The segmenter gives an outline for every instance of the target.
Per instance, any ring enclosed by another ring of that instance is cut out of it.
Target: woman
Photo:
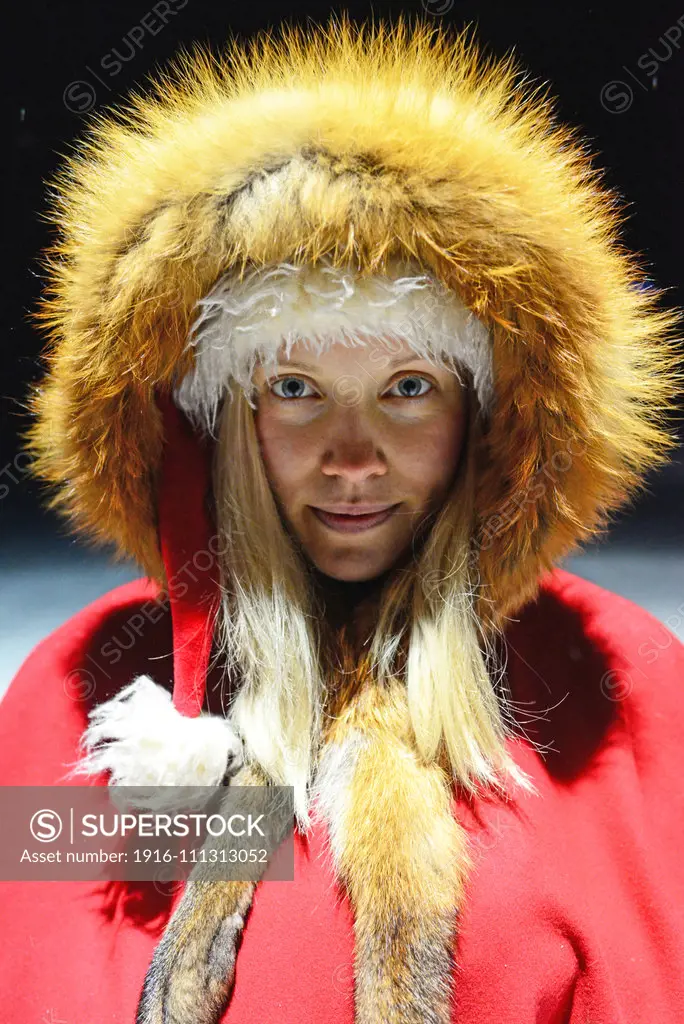
[[[36,472],[57,487],[53,501],[83,531],[138,559],[148,577],[105,595],[46,640],[27,660],[0,708],[4,784],[55,783],[67,765],[127,785],[279,783],[295,793],[295,882],[187,884],[174,908],[155,905],[152,892],[65,882],[4,884],[10,1021],[25,1021],[50,1004],[56,1020],[159,1021],[498,1022],[676,1021],[684,998],[684,873],[679,862],[684,792],[676,762],[682,731],[680,686],[684,649],[673,637],[654,661],[642,651],[657,622],[636,606],[554,567],[563,555],[604,527],[676,441],[665,420],[681,380],[671,333],[679,318],[643,289],[639,264],[618,244],[616,207],[575,140],[536,96],[520,94],[511,64],[486,65],[466,43],[423,25],[355,31],[344,18],[306,39],[290,30],[281,44],[266,37],[219,68],[198,57],[120,120],[103,120],[59,181],[62,236],[42,314],[54,339],[28,437]],[[85,682],[87,701],[71,699]]]

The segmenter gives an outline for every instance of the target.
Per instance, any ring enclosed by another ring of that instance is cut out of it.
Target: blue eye
[[[415,399],[423,397],[433,389],[434,385],[426,378],[416,374],[410,374],[398,379],[385,394],[394,397]],[[271,391],[282,400],[302,399],[315,396],[316,393],[308,382],[297,376],[288,375],[276,379],[271,386]],[[406,384],[410,384],[410,393],[396,393],[393,389]],[[284,393],[278,390],[279,385],[283,387]],[[310,388],[308,393],[302,389]]]
[[[292,376],[285,376],[276,380],[270,388],[276,396],[282,399],[297,399],[311,396],[299,393],[293,393],[292,382],[296,385],[311,387],[305,381],[298,377]],[[286,394],[280,394],[276,389],[277,385],[288,383],[287,384]]]
[[[415,374],[401,377],[386,394],[391,394],[393,389],[410,381],[413,391],[409,394],[392,395],[392,397],[415,398],[420,398],[427,394],[433,387],[432,383],[426,378]],[[416,392],[414,382],[420,382],[428,387],[420,392]]]

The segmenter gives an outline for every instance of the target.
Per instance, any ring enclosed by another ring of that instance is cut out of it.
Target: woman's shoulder
[[[684,739],[684,647],[673,632],[641,606],[571,573],[556,569],[544,579],[537,596],[510,621],[505,631],[506,680],[520,736],[511,741],[512,753],[536,786],[536,795],[519,793],[508,803],[482,799],[471,806],[461,799],[455,809],[469,836],[474,863],[459,936],[459,1020],[533,1020],[543,1004],[550,1019],[580,1021],[625,1019],[675,1021],[683,999],[684,889],[681,850],[684,833],[684,794],[679,757]]]
[[[512,707],[525,733],[539,749],[545,749],[545,769],[563,778],[577,777],[606,748],[623,750],[626,757],[636,758],[643,772],[651,764],[670,774],[684,738],[684,645],[669,627],[634,602],[558,567],[543,578],[538,595],[509,621],[504,632],[505,668]],[[676,628],[674,614],[668,621]]]
[[[581,611],[587,623],[591,622],[598,630],[611,631],[617,628],[624,640],[643,640],[643,632],[667,632],[671,638],[671,646],[682,651],[684,646],[674,631],[684,626],[684,598],[663,622],[641,605],[607,588],[560,567],[556,567],[541,579],[541,592],[553,596],[565,605],[574,607]]]
[[[8,689],[7,698],[15,680],[47,669],[70,671],[83,661],[87,661],[93,669],[93,657],[100,667],[100,673],[104,676],[109,666],[113,667],[121,660],[132,635],[141,640],[157,626],[168,618],[168,604],[158,583],[147,577],[140,577],[111,589],[90,602],[45,636],[26,656]]]
[[[684,600],[662,621],[641,605],[600,585],[561,568],[556,568],[542,576],[537,598],[525,606],[510,623],[507,634],[523,643],[526,639],[535,642],[543,634],[546,646],[572,663],[582,662],[591,651],[608,663],[606,667],[632,680],[662,677],[664,672],[684,668],[684,645],[677,633],[684,625]]]

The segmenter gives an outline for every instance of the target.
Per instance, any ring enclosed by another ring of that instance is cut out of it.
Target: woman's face
[[[369,338],[364,346],[332,345],[318,357],[300,342],[292,346],[289,358],[278,359],[277,372],[268,379],[262,366],[254,372],[257,395],[256,428],[269,481],[284,517],[314,565],[325,574],[344,581],[370,580],[390,568],[406,551],[423,519],[440,507],[450,487],[458,465],[467,419],[467,392],[454,374],[417,356],[406,343]]]

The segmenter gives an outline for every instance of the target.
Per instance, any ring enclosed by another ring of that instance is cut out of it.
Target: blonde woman
[[[287,785],[294,798],[294,882],[187,882],[174,906],[155,903],[155,892],[71,882],[2,884],[10,986],[4,1019],[23,1024],[49,1003],[57,1019],[171,1024],[343,1022],[366,1024],[581,1024],[625,1020],[675,1024],[684,1001],[684,877],[679,854],[684,833],[684,790],[676,764],[681,740],[684,649],[673,636],[650,658],[646,641],[658,625],[644,610],[557,567],[562,556],[602,530],[675,444],[667,419],[681,381],[673,332],[679,321],[643,284],[638,261],[619,245],[616,207],[572,133],[555,122],[547,103],[518,88],[512,63],[486,64],[472,44],[421,23],[356,29],[344,18],[306,37],[293,30],[230,50],[224,65],[189,57],[122,118],[100,119],[57,183],[61,239],[49,264],[53,284],[40,313],[51,332],[45,380],[33,395],[27,441],[36,473],[55,486],[52,502],[83,533],[137,559],[147,576],[94,602],[32,652],[0,708],[2,782],[26,785],[61,782],[69,765],[113,785]],[[73,700],[73,681],[88,679],[87,700]]]

